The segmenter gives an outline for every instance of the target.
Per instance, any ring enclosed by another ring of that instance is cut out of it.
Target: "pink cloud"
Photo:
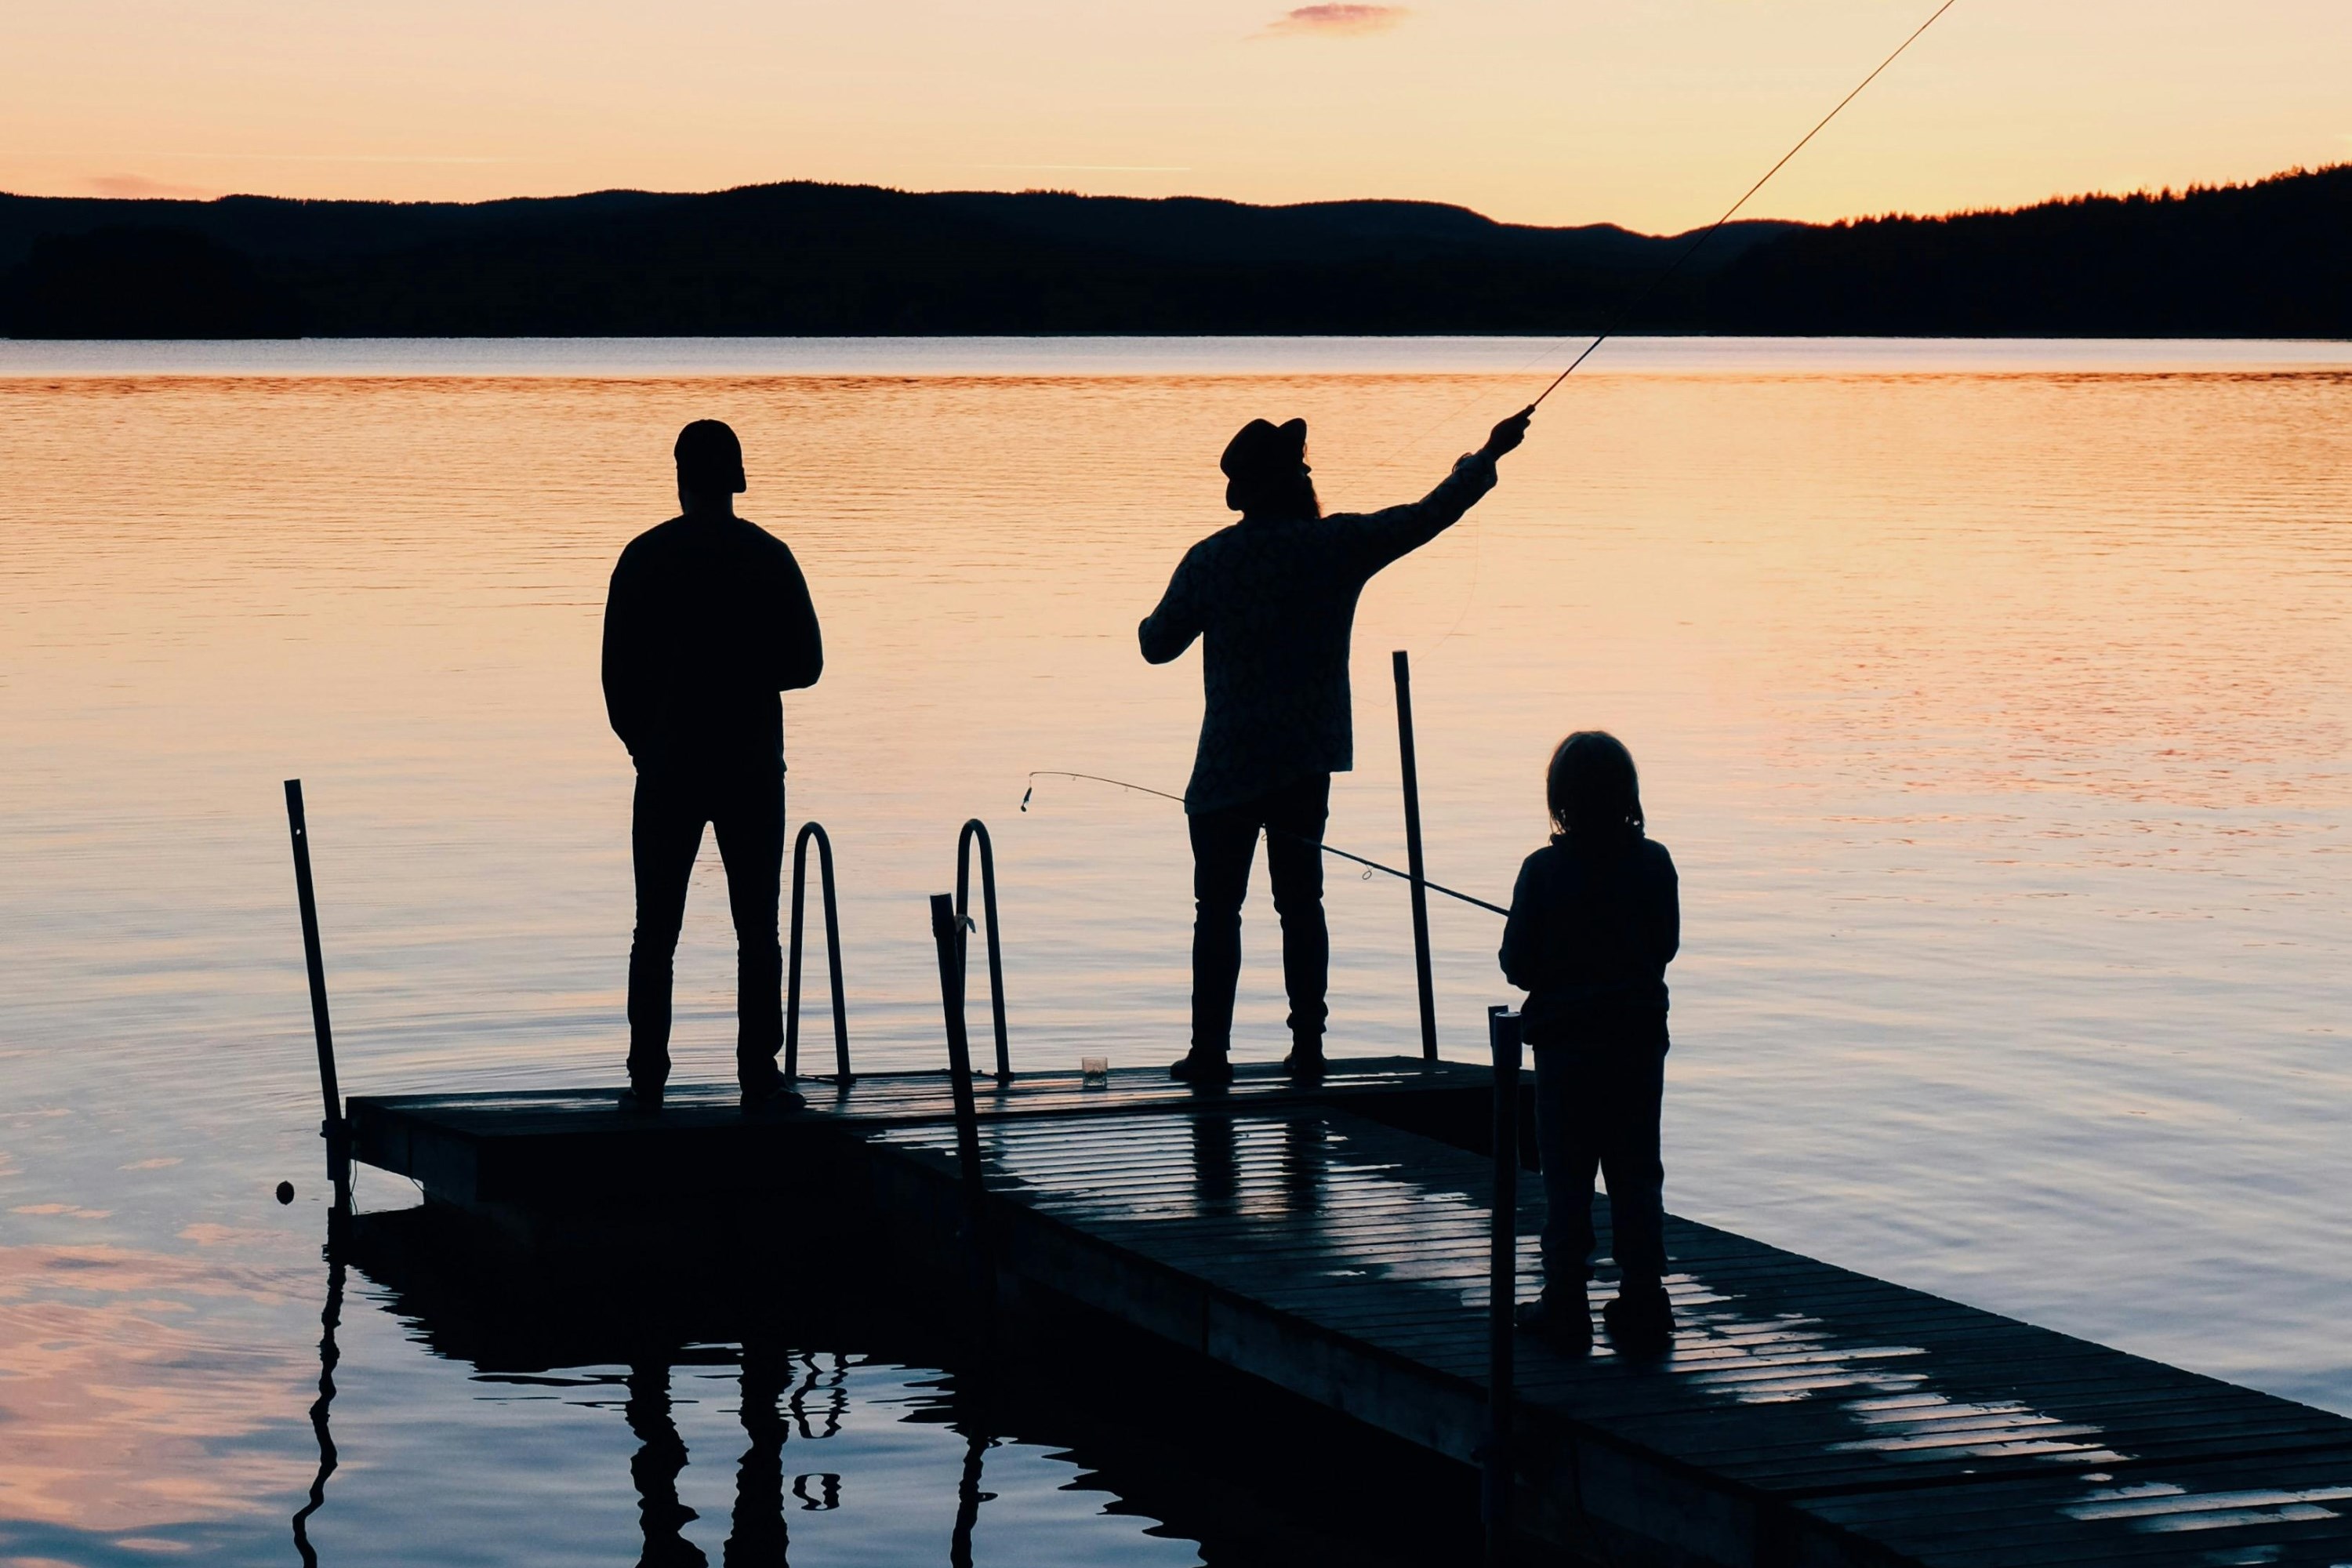
[[[1354,3],[1322,3],[1295,8],[1269,25],[1265,30],[1270,36],[1360,36],[1383,31],[1395,26],[1411,13],[1403,6]]]
[[[87,176],[82,183],[100,195],[121,199],[146,198],[184,198],[208,199],[218,193],[205,188],[161,181],[136,174],[121,174]]]

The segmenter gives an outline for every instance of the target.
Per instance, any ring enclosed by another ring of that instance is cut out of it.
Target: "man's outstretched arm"
[[[1364,518],[1363,543],[1368,557],[1363,563],[1367,573],[1374,572],[1434,539],[1462,517],[1497,483],[1496,459],[1520,446],[1534,411],[1532,405],[1494,426],[1486,443],[1479,450],[1460,458],[1448,476],[1423,500],[1384,510]]]
[[[1192,555],[1189,552],[1175,572],[1160,602],[1139,626],[1139,639],[1142,656],[1151,664],[1164,664],[1179,658],[1203,631]]]

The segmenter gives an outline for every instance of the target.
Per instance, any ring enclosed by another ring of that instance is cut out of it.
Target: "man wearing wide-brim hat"
[[[1235,435],[1221,457],[1228,505],[1242,520],[1193,545],[1178,567],[1160,604],[1139,627],[1145,659],[1166,664],[1202,639],[1205,707],[1195,766],[1184,797],[1195,864],[1192,1047],[1171,1070],[1175,1079],[1206,1086],[1230,1082],[1229,1046],[1240,957],[1240,917],[1257,837],[1265,832],[1275,906],[1281,921],[1292,1049],[1285,1066],[1302,1079],[1321,1076],[1329,946],[1322,906],[1321,846],[1332,773],[1352,769],[1351,701],[1348,668],[1353,615],[1364,584],[1383,567],[1438,536],[1496,484],[1496,460],[1522,442],[1533,407],[1505,420],[1423,500],[1370,514],[1322,516],[1306,460],[1306,422],[1253,420]]]

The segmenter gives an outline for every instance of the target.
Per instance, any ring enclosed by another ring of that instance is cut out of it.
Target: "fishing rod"
[[[1717,220],[1690,243],[1629,307],[1616,312],[1603,329],[1529,405],[1530,411],[1542,404],[1601,343],[1615,334],[1616,324],[1640,310],[1685,264],[1747,205],[1779,172],[1956,4],[1958,0],[1942,0],[1942,4],[1910,35],[1767,171]]]
[[[1605,326],[1526,408],[1532,415],[1603,342],[1615,334],[1617,324],[1641,309],[1771,180],[1958,1],[1942,0],[1936,9],[1741,195],[1718,218],[1693,239],[1629,306],[1612,313]],[[1032,771],[1019,808],[1026,814],[1038,777],[1055,777],[1101,784],[1182,804],[1181,795],[1100,775],[1056,770]],[[1316,844],[1319,849],[1350,862],[1410,882],[1411,874],[1325,843],[1286,832],[1284,836]],[[1488,901],[1423,879],[1419,885],[1450,898],[1507,917],[1508,910]]]
[[[1025,776],[1031,781],[1020,803],[1020,811],[1027,813],[1037,778],[1057,778],[1098,783],[1183,805],[1182,795],[1100,775],[1056,770],[1034,770]],[[1309,843],[1327,853],[1368,868],[1410,882],[1413,880],[1409,873],[1315,839],[1268,826],[1265,830],[1301,842]],[[1506,908],[1423,879],[1419,882],[1423,888],[1507,918],[1509,910]]]
[[[1958,0],[1942,0],[1935,11],[1767,171],[1728,209],[1678,254],[1631,303],[1610,311],[1601,331],[1524,410],[1529,416],[1604,342],[1616,334],[1619,324],[1634,315],[1805,146],[1955,5]],[[1460,630],[1475,601],[1478,574],[1483,569],[1484,532],[1477,532],[1471,588],[1452,625],[1437,642],[1442,647]],[[1415,443],[1448,423],[1480,399],[1475,398],[1442,416]],[[1532,360],[1523,368],[1531,370],[1538,361]]]

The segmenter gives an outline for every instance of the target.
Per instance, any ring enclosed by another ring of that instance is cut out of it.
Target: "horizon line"
[[[1234,197],[1187,193],[1150,195],[1085,192],[1052,187],[992,189],[953,185],[922,188],[872,181],[789,177],[697,190],[667,190],[626,185],[604,186],[544,195],[515,195],[470,199],[288,196],[252,191],[230,191],[213,195],[61,195],[0,190],[0,200],[120,205],[152,204],[209,205],[233,201],[266,201],[308,205],[478,207],[528,202],[559,203],[597,196],[628,195],[689,200],[798,185],[845,190],[866,190],[915,197],[949,195],[1059,196],[1086,202],[1130,202],[1151,205],[1197,201],[1268,212],[1357,204],[1432,207],[1460,211],[1501,227],[1549,231],[1612,228],[1637,237],[1674,240],[1707,226],[1703,223],[1675,231],[1648,232],[1610,219],[1542,225],[1496,218],[1464,204],[1427,196],[1328,196],[1293,202],[1255,202]],[[1958,207],[1937,212],[1894,209],[1818,220],[1765,217],[1734,219],[1734,226],[1759,225],[1819,228],[1871,222],[1940,220],[2021,213],[2044,207],[2087,201],[2178,200],[2199,195],[2241,190],[2352,168],[2352,158],[2311,165],[2300,163],[2247,179],[2140,187],[2128,191],[2063,191],[2012,205]],[[1107,166],[1045,164],[976,164],[980,168],[1084,171]]]

